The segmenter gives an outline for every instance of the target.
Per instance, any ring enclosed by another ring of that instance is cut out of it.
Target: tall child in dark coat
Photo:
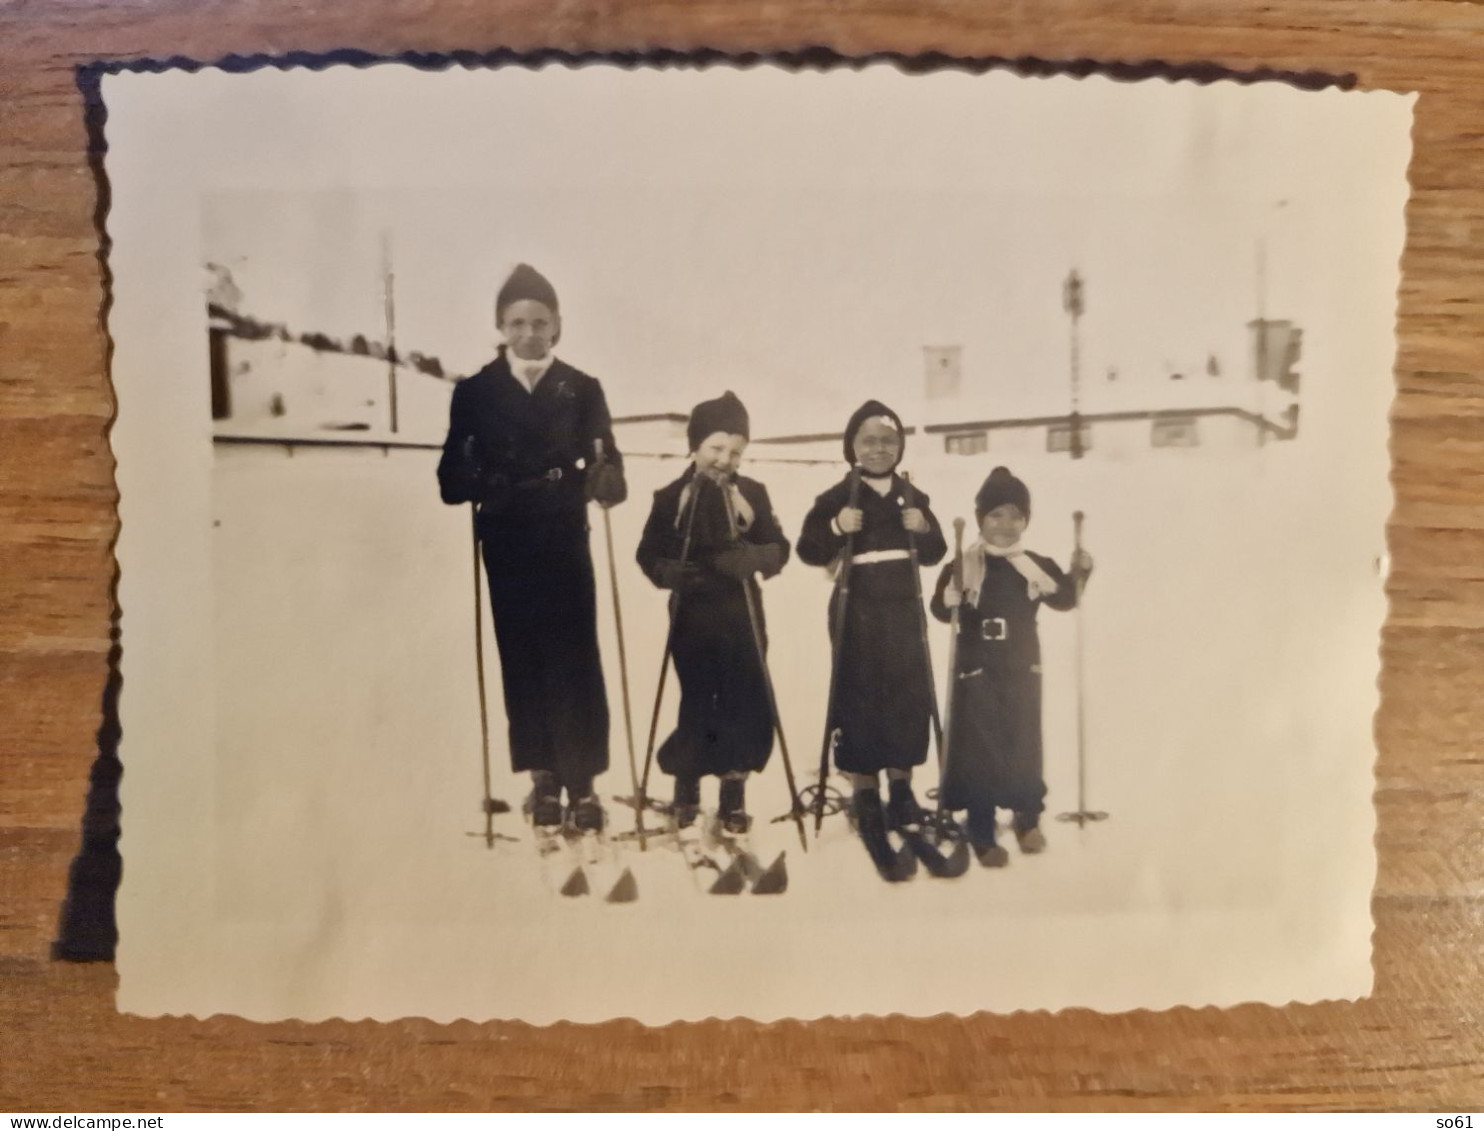
[[[675,777],[674,812],[680,825],[693,824],[700,804],[699,778],[710,774],[721,778],[718,817],[726,831],[745,834],[751,823],[745,809],[745,780],[768,763],[773,743],[773,722],[768,688],[748,607],[749,594],[758,619],[757,629],[766,648],[760,590],[754,574],[770,577],[782,570],[790,551],[763,484],[736,474],[749,438],[749,416],[739,399],[730,392],[694,407],[687,431],[693,462],[678,479],[657,491],[636,557],[642,569],[657,586],[671,590],[672,652],[681,689],[678,726],[658,750],[660,768]]]
[[[838,732],[836,767],[852,777],[852,808],[862,840],[882,873],[889,871],[896,856],[886,838],[886,826],[901,827],[919,823],[922,815],[910,786],[912,769],[927,760],[932,700],[927,656],[924,652],[918,579],[913,576],[910,548],[914,541],[919,565],[935,565],[946,554],[946,544],[928,498],[895,473],[904,449],[904,428],[896,412],[871,399],[854,412],[844,431],[844,453],[852,472],[817,498],[806,518],[797,548],[801,561],[826,566],[839,564],[849,536],[853,535],[848,594],[843,623],[836,603],[830,607],[830,633],[839,657],[832,716],[827,725]],[[879,776],[885,770],[891,797],[883,813]]]
[[[1012,810],[1014,832],[1023,853],[1042,852],[1046,843],[1039,826],[1046,790],[1043,774],[1041,654],[1036,619],[1041,604],[1061,611],[1073,608],[1093,565],[1090,555],[1078,549],[1068,575],[1050,559],[1022,548],[1021,539],[1031,516],[1029,488],[1004,467],[996,467],[974,499],[980,538],[964,552],[963,591],[953,584],[953,562],[944,567],[931,606],[938,620],[949,621],[956,607],[959,613],[956,670],[951,674],[953,693],[949,739],[950,762],[942,787],[946,808],[968,811],[968,834],[982,864],[1002,867],[1009,856],[995,840],[996,808]]]
[[[588,541],[587,502],[607,507],[623,502],[627,491],[601,383],[552,355],[562,329],[556,292],[547,278],[523,263],[512,272],[496,297],[495,320],[504,340],[494,361],[454,387],[448,432],[437,474],[445,504],[476,503],[478,533],[487,579],[500,662],[513,771],[532,773],[531,814],[537,826],[563,824],[562,790],[568,795],[567,817],[577,829],[601,829],[605,818],[592,781],[608,767],[609,716],[597,636],[595,582]]]

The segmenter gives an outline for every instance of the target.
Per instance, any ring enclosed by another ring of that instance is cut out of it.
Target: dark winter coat
[[[671,589],[672,653],[681,690],[678,724],[657,753],[662,771],[682,778],[763,769],[773,746],[773,722],[765,674],[757,650],[747,603],[749,590],[764,650],[766,635],[759,585],[754,577],[745,582],[723,572],[721,565],[738,544],[731,539],[723,489],[692,468],[656,493],[637,553],[638,564],[655,585]],[[740,475],[734,482],[753,512],[752,522],[739,534],[742,545],[758,548],[764,578],[776,574],[788,559],[790,547],[773,512],[765,486]],[[687,485],[692,485],[696,519],[690,523],[691,500],[681,512],[681,499]],[[682,556],[691,566],[680,574]]]
[[[609,464],[621,471],[622,458],[614,442],[608,409],[599,381],[556,359],[533,392],[513,374],[503,352],[494,362],[454,387],[449,428],[438,470],[442,499],[449,504],[474,502],[501,666],[513,770],[554,770],[565,784],[581,785],[608,767],[609,716],[597,639],[595,583],[589,547],[584,480],[600,440]]]
[[[929,658],[924,648],[924,625],[920,581],[907,557],[894,560],[853,564],[848,574],[848,595],[838,585],[829,610],[829,630],[839,654],[833,713],[826,725],[839,732],[835,763],[841,771],[870,774],[889,768],[906,769],[923,763],[927,756],[932,699]],[[863,525],[852,541],[854,556],[876,551],[905,550],[915,541],[919,566],[936,564],[946,554],[946,544],[928,497],[893,474],[890,491],[883,497],[862,480],[856,503],[863,513]],[[847,540],[832,523],[850,499],[850,476],[816,498],[796,546],[801,560],[813,565],[829,566],[842,556]],[[931,529],[911,539],[902,522],[902,512],[909,503],[922,511]],[[845,604],[844,624],[840,624],[839,605]]]
[[[503,349],[495,361],[455,386],[450,410],[450,426],[437,472],[444,503],[479,502],[481,532],[537,518],[586,528],[585,481],[600,442],[607,461],[621,472],[623,459],[614,440],[609,410],[599,381],[556,358],[533,391],[513,374]]]
[[[1026,818],[1038,816],[1044,808],[1041,653],[1036,621],[1040,604],[1066,611],[1077,603],[1077,583],[1048,558],[1030,552],[1029,557],[1057,584],[1054,594],[1032,599],[1026,579],[1005,559],[986,555],[984,577],[977,604],[960,603],[948,741],[948,767],[942,787],[945,806],[955,810],[966,809],[988,821],[996,808],[1007,808]],[[940,621],[950,622],[952,612],[943,601],[952,573],[951,561],[939,575],[931,610]]]

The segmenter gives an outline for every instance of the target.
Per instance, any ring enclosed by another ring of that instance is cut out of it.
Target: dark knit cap
[[[902,451],[905,451],[905,429],[898,414],[882,403],[873,399],[866,402],[857,409],[848,422],[843,437],[843,444],[846,461],[853,466],[857,463],[854,444],[856,434],[867,420],[874,417],[885,417],[892,422],[902,442]]]
[[[1000,466],[995,468],[981,486],[975,498],[975,519],[982,522],[984,515],[1004,504],[1013,504],[1019,509],[1026,519],[1030,518],[1030,495],[1027,485],[1004,467]]]
[[[690,450],[694,452],[705,439],[714,433],[720,432],[749,438],[749,419],[746,407],[729,389],[720,397],[700,403],[693,408],[687,427],[687,438]]]
[[[527,264],[522,263],[517,265],[500,289],[496,301],[496,320],[498,324],[503,318],[505,309],[514,303],[525,300],[537,301],[548,307],[554,314],[559,312],[556,293],[552,285],[543,275]]]

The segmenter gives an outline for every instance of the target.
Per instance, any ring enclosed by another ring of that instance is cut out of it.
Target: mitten
[[[446,504],[459,504],[478,501],[480,496],[479,471],[478,461],[474,453],[475,443],[473,437],[466,437],[456,455],[446,454],[438,468],[441,496]]]
[[[699,569],[692,563],[684,563],[675,559],[661,559],[655,563],[653,570],[653,578],[661,588],[679,591],[689,586],[699,574]]]
[[[848,506],[841,509],[833,521],[833,527],[842,535],[860,532],[863,525],[863,510]]]
[[[718,572],[737,580],[745,580],[758,571],[769,577],[778,572],[782,565],[782,553],[778,546],[771,544],[758,545],[743,543],[717,554],[713,560],[713,566]]]
[[[587,499],[607,508],[620,504],[627,498],[627,486],[621,468],[606,460],[600,460],[589,468],[585,480],[585,490]]]
[[[920,508],[910,507],[902,510],[902,519],[904,528],[913,533],[921,535],[929,533],[931,528]]]
[[[772,577],[782,570],[784,560],[783,547],[772,543],[750,546],[756,569],[765,578]]]
[[[440,484],[443,501],[447,503],[456,504],[478,501],[481,492],[477,472],[472,468],[460,464],[452,466],[444,475]]]

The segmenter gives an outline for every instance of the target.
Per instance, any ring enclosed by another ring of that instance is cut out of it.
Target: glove
[[[661,559],[654,565],[653,578],[660,587],[678,592],[690,587],[699,577],[700,569],[692,563],[683,563],[676,559]]]
[[[585,479],[585,493],[588,501],[596,502],[606,509],[626,501],[627,496],[627,486],[622,471],[619,467],[605,459],[595,463],[588,469]]]
[[[918,507],[905,508],[902,512],[903,527],[913,534],[924,535],[930,532],[931,528],[922,512]]]
[[[440,493],[444,502],[450,504],[460,504],[477,501],[480,493],[477,476],[464,467],[454,467],[440,476]]]
[[[473,437],[466,437],[461,448],[455,453],[446,453],[439,463],[438,472],[441,497],[446,504],[460,504],[478,501],[481,495],[478,461],[475,455],[475,442]]]
[[[950,582],[945,588],[942,595],[942,602],[945,607],[949,609],[953,609],[959,606],[962,602],[962,594],[960,590]]]
[[[759,545],[743,543],[719,553],[713,558],[713,567],[719,572],[735,580],[744,581],[756,573],[761,573],[766,577],[776,574],[782,567],[782,549],[774,544]]]

